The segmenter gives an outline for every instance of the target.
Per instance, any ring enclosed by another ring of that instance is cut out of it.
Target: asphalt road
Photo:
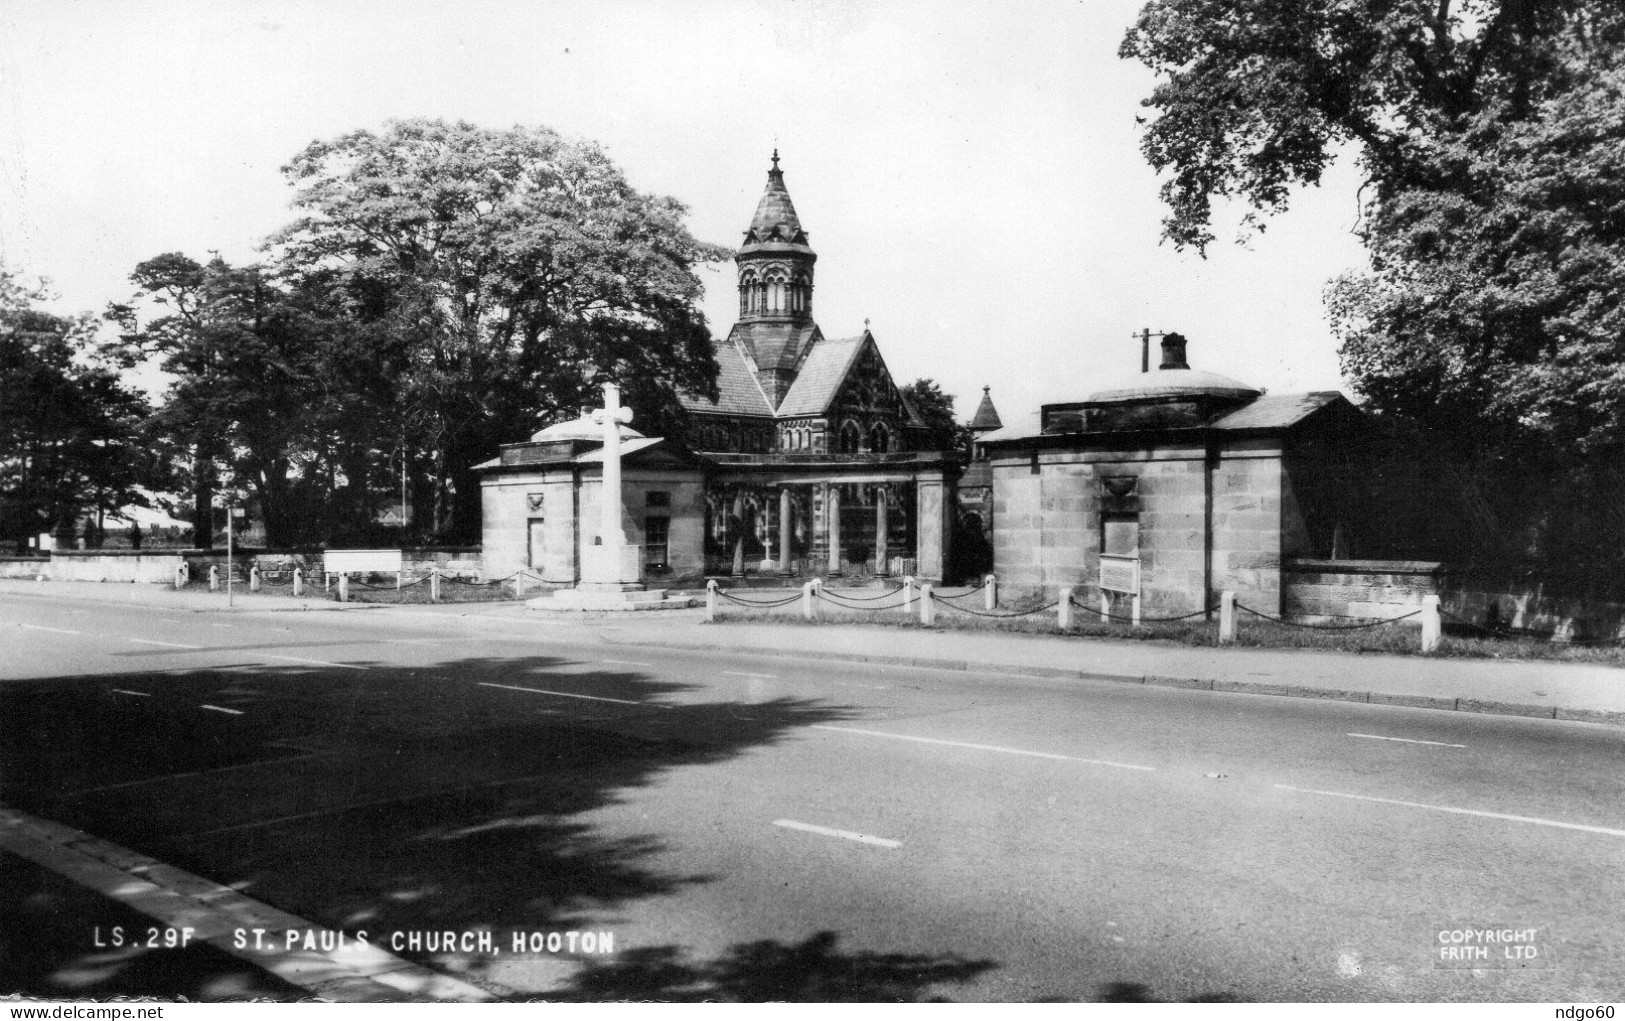
[[[1593,1002],[1625,999],[1625,732],[1595,725],[1169,689],[616,646],[593,629],[555,622],[464,618],[422,607],[331,613],[196,614],[40,596],[0,605],[0,801],[138,850],[328,927],[376,933],[496,930],[499,952],[402,952],[503,995],[617,999],[1518,1000]],[[86,945],[58,917],[48,962],[35,947],[25,981],[48,992],[98,958],[90,937],[116,910],[85,897],[69,901]],[[1438,934],[1488,928],[1535,930],[1538,957],[1440,968]],[[614,953],[513,952],[509,933],[610,932]],[[0,912],[0,957],[30,943],[28,914]],[[85,995],[125,994],[143,982],[115,962]],[[166,951],[154,950],[138,974],[163,974]]]

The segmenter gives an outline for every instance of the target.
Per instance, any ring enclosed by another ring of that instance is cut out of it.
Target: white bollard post
[[[403,569],[397,571],[396,588],[397,591],[401,590],[403,586],[404,570],[404,564]]]
[[[803,584],[803,601],[802,605],[804,620],[816,620],[815,595],[815,590],[817,583],[816,579]]]
[[[189,579],[189,574],[187,564],[183,563],[176,567],[174,575],[174,588],[177,590],[183,589],[188,583]]]
[[[338,602],[348,602],[349,587],[347,574],[341,573],[338,577]]]
[[[903,579],[903,600],[901,606],[902,613],[909,616],[912,612],[912,604],[914,600],[914,577],[905,575]]]
[[[217,565],[211,565],[209,569],[208,578],[209,591],[214,592],[219,591],[219,569]]]
[[[1440,644],[1442,633],[1442,623],[1440,613],[1440,597],[1434,593],[1423,597],[1421,615],[1421,650],[1424,654],[1435,652]]]
[[[431,567],[430,580],[430,596],[431,602],[436,602],[440,601],[441,593],[441,580],[438,566]]]
[[[515,579],[516,598],[524,598],[526,590],[526,573],[522,570],[516,574]]]
[[[1100,596],[1101,623],[1108,623],[1110,619],[1108,615],[1111,609],[1110,598],[1103,589]]]
[[[997,583],[994,575],[987,574],[984,581],[985,588],[984,609],[992,612],[997,606]]]
[[[1135,593],[1132,598],[1131,613],[1133,627],[1137,627],[1141,626],[1141,598],[1139,593]]]
[[[714,578],[707,581],[706,614],[705,618],[707,622],[714,622],[717,608],[717,584]]]
[[[1235,642],[1236,632],[1236,592],[1226,590],[1221,593],[1219,644],[1228,644]]]
[[[302,568],[296,566],[293,570],[292,583],[292,592],[294,596],[301,596],[304,588],[304,576]]]
[[[1060,589],[1059,596],[1057,626],[1062,630],[1069,630],[1072,626],[1072,600],[1073,588],[1068,587]]]
[[[249,577],[249,585],[251,593],[260,591],[261,585],[261,577],[259,568],[257,563],[250,568]]]
[[[921,585],[920,596],[920,621],[923,626],[934,626],[934,605],[932,587],[928,582]]]

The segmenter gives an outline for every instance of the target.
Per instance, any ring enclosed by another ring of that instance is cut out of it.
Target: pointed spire
[[[806,239],[793,204],[784,183],[783,173],[779,166],[779,156],[776,146],[773,151],[772,166],[768,173],[768,182],[745,237],[746,245],[772,240],[804,244]]]
[[[973,431],[978,433],[1002,428],[1002,421],[995,408],[991,399],[989,386],[984,386],[982,400],[968,427]]]

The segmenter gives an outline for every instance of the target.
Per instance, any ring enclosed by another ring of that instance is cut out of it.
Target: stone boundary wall
[[[175,571],[183,562],[189,567],[193,581],[205,580],[210,566],[218,566],[223,573],[227,564],[226,550],[101,550],[54,551],[48,558],[0,558],[0,578],[34,578],[43,574],[48,580],[172,584]],[[426,575],[437,566],[442,574],[468,578],[482,575],[482,559],[480,547],[425,547],[404,549],[403,564],[408,581]],[[301,567],[310,581],[320,585],[323,560],[322,550],[279,550],[247,549],[234,551],[233,563],[237,579],[246,582],[250,569],[257,564],[263,572],[281,572]]]
[[[1342,618],[1381,620],[1404,616],[1420,609],[1424,595],[1443,595],[1444,567],[1438,562],[1414,561],[1322,560],[1295,558],[1283,563],[1283,610],[1286,618],[1305,623],[1336,623]],[[1406,621],[1419,627],[1419,621]]]
[[[1442,596],[1442,611],[1446,614],[1445,627],[1462,620],[1492,630],[1507,629],[1515,633],[1528,633],[1561,641],[1597,641],[1625,638],[1625,603],[1544,595],[1542,583],[1533,582],[1523,585],[1491,582],[1464,577],[1450,579]]]
[[[0,578],[17,578],[33,580],[42,574],[50,575],[50,560],[46,557],[0,557]]]

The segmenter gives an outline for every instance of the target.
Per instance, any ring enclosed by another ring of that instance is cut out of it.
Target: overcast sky
[[[1080,399],[1104,380],[1138,370],[1137,329],[1180,330],[1191,340],[1191,363],[1278,391],[1342,388],[1320,298],[1327,279],[1364,262],[1354,237],[1356,181],[1344,167],[1243,248],[1234,245],[1239,211],[1231,211],[1207,260],[1159,244],[1158,180],[1139,156],[1137,118],[1152,78],[1115,54],[1138,0],[868,3],[833,0],[688,0],[668,2],[428,2],[424,0],[6,0],[0,7],[0,261],[54,281],[58,311],[98,310],[129,295],[128,273],[140,261],[168,250],[251,262],[258,242],[293,216],[280,166],[308,142],[406,117],[464,119],[484,126],[541,125],[601,143],[639,189],[675,196],[691,209],[690,228],[700,239],[736,246],[760,196],[773,147],[818,259],[814,314],[828,337],[855,335],[867,317],[897,381],[935,377],[968,418],[988,384],[1007,425],[1031,422],[1041,402]],[[732,265],[704,272],[711,329],[725,335],[737,304]]]

